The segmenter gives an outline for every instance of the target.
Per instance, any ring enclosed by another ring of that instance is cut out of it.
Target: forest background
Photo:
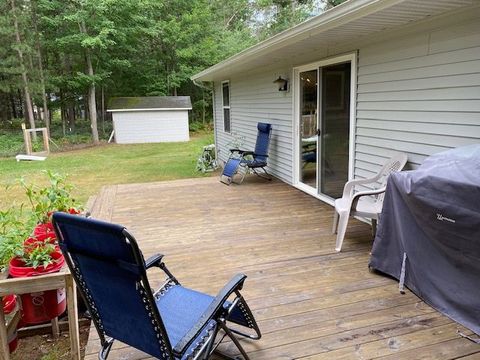
[[[57,146],[79,143],[98,143],[109,136],[111,127],[106,111],[109,98],[117,96],[141,96],[186,95],[191,97],[193,106],[190,126],[192,131],[210,126],[212,119],[212,93],[208,88],[196,86],[190,79],[192,75],[252,45],[343,2],[344,0],[83,0],[0,0],[0,156],[8,156],[19,152],[23,146],[20,123],[26,123],[29,128],[47,127]]]

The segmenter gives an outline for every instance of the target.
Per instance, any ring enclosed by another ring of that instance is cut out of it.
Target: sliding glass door
[[[348,181],[350,152],[350,128],[351,66],[351,61],[307,68],[297,72],[298,95],[297,99],[298,123],[298,167],[298,184],[312,193],[333,198],[341,197],[344,184]]]
[[[321,142],[320,161],[319,166],[321,174],[320,179],[320,193],[336,199],[342,196],[344,184],[348,181],[349,155],[350,102],[350,85],[351,67],[350,63],[344,63],[342,64],[326,66],[321,69],[321,103],[320,130]]]

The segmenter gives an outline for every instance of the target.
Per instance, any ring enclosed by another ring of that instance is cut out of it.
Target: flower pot
[[[12,353],[17,349],[18,345],[18,334],[16,330],[15,330],[12,335],[13,336],[9,336],[7,340],[8,340],[9,352]]]
[[[6,315],[10,314],[13,310],[15,310],[17,302],[16,300],[16,296],[11,294],[3,297],[2,302],[4,313]]]
[[[2,302],[4,313],[7,319],[7,322],[12,320],[8,320],[13,315],[9,315],[17,308],[17,299],[15,295],[7,295],[2,298]],[[10,353],[13,353],[16,349],[18,345],[17,326],[15,325],[14,329],[8,331],[7,335],[7,339]]]
[[[43,224],[39,224],[35,227],[34,232],[34,238],[39,241],[47,241],[51,243],[55,242],[56,239],[56,235],[54,231],[53,226],[51,222],[50,222]]]
[[[47,322],[63,313],[66,309],[66,302],[65,289],[58,289],[21,295],[22,305],[22,323],[27,324],[38,324]],[[35,268],[25,266],[25,263],[20,258],[14,258],[10,261],[9,268],[9,272],[12,277],[26,277],[51,273],[58,272],[64,264],[65,260],[61,253],[58,249],[51,253],[52,259],[57,261],[49,265],[45,268],[42,266]]]

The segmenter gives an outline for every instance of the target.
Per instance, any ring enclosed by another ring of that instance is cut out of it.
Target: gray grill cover
[[[426,302],[444,314],[480,335],[480,145],[472,145],[443,152],[429,157],[418,170],[391,174],[389,179],[380,222],[372,251],[370,266],[379,271],[400,279],[404,254],[406,254],[405,271],[405,285]]]

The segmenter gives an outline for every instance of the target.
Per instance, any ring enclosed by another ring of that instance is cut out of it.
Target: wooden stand
[[[75,284],[68,268],[65,266],[59,272],[50,274],[21,278],[10,278],[0,280],[0,298],[9,294],[21,294],[66,288],[66,297],[68,309],[69,332],[71,344],[72,360],[80,360],[80,348],[78,318],[76,289]],[[0,308],[0,359],[6,360],[10,359],[7,334],[7,328],[5,324],[5,316],[2,305]],[[52,321],[53,330],[54,336],[59,333],[58,325],[58,321]]]
[[[48,132],[47,128],[43,128],[29,129],[26,128],[25,124],[22,124],[22,129],[24,137],[25,146],[25,150],[27,155],[31,155],[35,154],[33,151],[32,144],[31,133],[36,132],[42,132],[44,151],[38,153],[43,154],[49,154],[49,139]]]

